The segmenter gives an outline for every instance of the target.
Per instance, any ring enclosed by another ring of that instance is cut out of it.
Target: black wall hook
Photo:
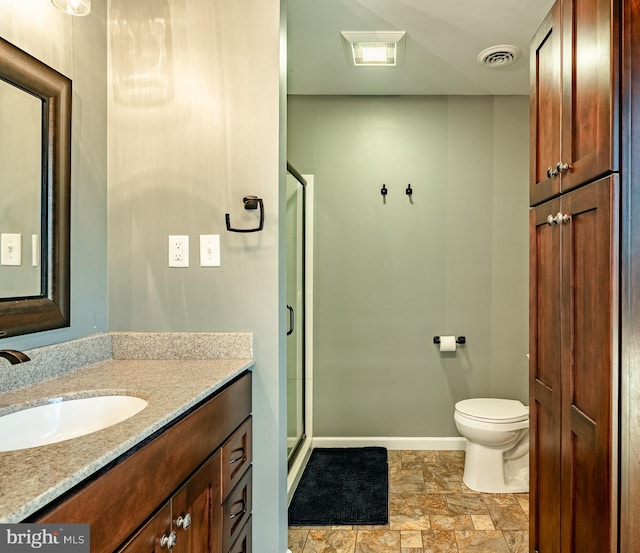
[[[243,196],[244,209],[251,210],[260,209],[260,218],[258,227],[250,229],[240,229],[232,228],[230,222],[230,214],[225,214],[226,227],[227,231],[242,233],[258,232],[263,230],[264,222],[264,211],[263,200],[255,196]]]
[[[381,189],[380,192],[382,196],[386,196],[388,192],[388,189],[386,188],[386,184],[383,184]]]
[[[413,192],[411,185],[412,184],[408,184],[406,190],[405,188],[405,193],[409,196],[411,196]]]

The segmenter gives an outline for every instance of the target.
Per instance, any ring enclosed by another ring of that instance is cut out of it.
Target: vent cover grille
[[[483,65],[492,68],[501,68],[512,64],[520,58],[521,52],[519,48],[509,45],[497,45],[483,50],[477,57],[478,62]]]

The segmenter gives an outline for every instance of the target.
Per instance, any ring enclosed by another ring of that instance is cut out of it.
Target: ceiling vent
[[[478,54],[477,59],[479,63],[487,67],[494,68],[501,68],[512,64],[521,57],[521,50],[515,46],[509,45],[497,45],[484,50]]]

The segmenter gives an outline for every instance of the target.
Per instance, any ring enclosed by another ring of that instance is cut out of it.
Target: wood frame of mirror
[[[33,297],[9,298],[0,298],[0,337],[13,336],[70,326],[70,204],[71,172],[71,118],[72,84],[71,80],[14,45],[0,38],[0,79],[40,98],[43,102],[42,180],[41,225],[42,238],[41,263],[41,294]]]

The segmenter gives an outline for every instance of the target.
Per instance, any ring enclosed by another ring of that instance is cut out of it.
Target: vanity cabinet
[[[216,529],[220,528],[220,510],[215,508],[220,494],[220,456],[217,452],[188,480],[176,494],[161,507],[158,513],[151,518],[124,547],[117,550],[122,553],[133,553],[166,552],[170,549],[175,553],[205,553],[220,551]]]
[[[618,105],[617,96],[619,89],[619,2],[615,0],[558,0],[532,39],[530,55],[530,199],[533,206],[548,199],[618,170]]]
[[[171,528],[172,518],[170,501],[164,505],[158,512],[140,531],[131,542],[124,547],[121,551],[128,553],[160,553],[169,551],[166,547],[160,543],[159,536],[167,536],[167,528]],[[91,541],[91,550],[94,551],[95,547]]]
[[[127,553],[172,551],[176,553],[227,553],[231,551],[251,551],[251,466],[252,460],[251,373],[247,373],[134,451],[115,462],[111,467],[70,492],[57,503],[34,517],[32,521],[51,523],[85,522],[91,524],[91,550],[100,553],[111,551]]]

